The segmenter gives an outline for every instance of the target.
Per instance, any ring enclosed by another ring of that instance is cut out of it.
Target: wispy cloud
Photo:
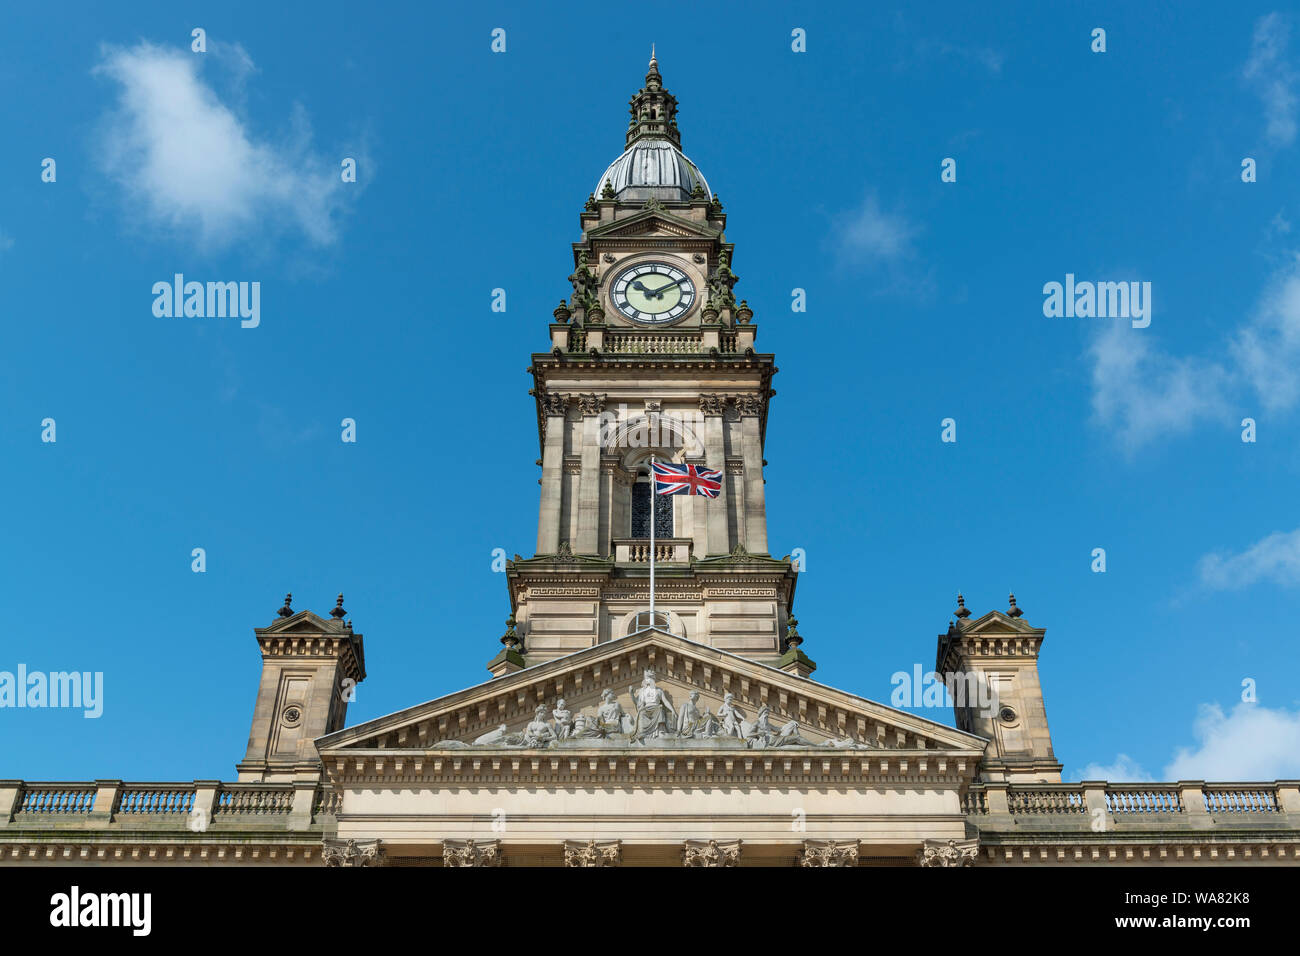
[[[101,152],[104,170],[126,190],[129,203],[142,211],[149,223],[189,237],[202,246],[224,246],[246,236],[295,231],[317,246],[335,242],[342,195],[336,162],[312,152],[310,128],[300,110],[294,111],[284,143],[259,139],[248,125],[199,74],[204,57],[142,42],[131,48],[106,47],[96,71],[119,85],[116,109],[104,118],[101,128]],[[207,56],[225,64],[233,75],[233,99],[242,100],[243,85],[256,68],[241,46],[215,46]]]
[[[1256,703],[1239,702],[1228,714],[1217,704],[1201,704],[1192,728],[1193,746],[1179,748],[1162,772],[1162,781],[1203,780],[1212,782],[1293,779],[1300,775],[1300,749],[1295,746],[1300,737],[1300,712],[1281,708],[1268,708]],[[1127,754],[1121,754],[1109,765],[1091,763],[1081,771],[1080,779],[1103,780],[1119,782],[1150,782],[1154,778]]]
[[[1250,586],[1260,581],[1268,580],[1286,587],[1300,586],[1300,529],[1289,532],[1274,532],[1237,553],[1214,553],[1203,556],[1198,565],[1200,580],[1207,587],[1223,590],[1234,590]]]
[[[1300,399],[1300,256],[1294,256],[1290,264],[1274,276],[1250,322],[1240,330],[1232,344],[1231,354],[1241,373],[1257,393],[1263,406],[1270,411],[1286,410],[1295,406]]]
[[[1139,764],[1126,754],[1117,754],[1115,761],[1107,765],[1091,763],[1084,767],[1079,776],[1079,780],[1102,780],[1116,782],[1147,782],[1153,779]]]
[[[1000,73],[1005,59],[1002,53],[989,47],[976,45],[956,44],[937,39],[922,39],[917,41],[916,50],[921,57],[949,57],[975,64],[993,73]]]
[[[869,193],[858,209],[844,218],[837,226],[840,250],[845,258],[859,264],[889,262],[908,256],[912,251],[912,241],[920,229],[900,212],[883,210],[875,193]]]
[[[1095,420],[1113,430],[1130,453],[1158,436],[1186,432],[1200,421],[1226,413],[1223,391],[1227,373],[1216,363],[1173,357],[1159,350],[1146,330],[1132,328],[1129,323],[1110,323],[1101,328],[1088,349],[1092,363],[1092,404]]]
[[[1297,72],[1289,60],[1290,20],[1279,13],[1274,12],[1260,18],[1255,24],[1250,53],[1243,69],[1243,78],[1260,98],[1263,104],[1267,139],[1273,146],[1290,145],[1297,137]]]
[[[1248,402],[1274,413],[1288,412],[1300,405],[1300,256],[1292,254],[1271,278],[1253,311],[1210,357],[1178,356],[1162,350],[1150,332],[1121,323],[1101,327],[1089,346],[1093,388],[1092,403],[1095,421],[1112,429],[1130,453],[1158,437],[1184,433],[1206,420],[1240,421],[1229,414],[1235,403]]]

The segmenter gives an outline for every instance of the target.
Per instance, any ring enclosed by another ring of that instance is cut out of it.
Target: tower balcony
[[[654,546],[656,564],[689,564],[693,542],[690,538],[655,539]],[[619,564],[650,564],[650,538],[620,538],[613,541],[615,562]]]
[[[707,329],[695,331],[628,331],[555,325],[553,329],[553,347],[569,353],[586,353],[592,349],[614,355],[688,354],[707,354],[715,349],[724,354],[742,353],[754,346],[754,326],[743,326],[737,329]]]

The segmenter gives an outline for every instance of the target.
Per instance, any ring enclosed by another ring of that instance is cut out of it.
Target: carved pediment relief
[[[629,635],[316,740],[323,759],[359,751],[473,754],[660,753],[752,754],[756,751],[859,754],[895,751],[946,751],[977,755],[986,744],[983,739],[654,628]]]

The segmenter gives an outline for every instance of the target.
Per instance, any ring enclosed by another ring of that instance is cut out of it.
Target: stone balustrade
[[[689,564],[693,540],[688,538],[661,538],[655,540],[655,563],[672,563]],[[627,539],[614,539],[614,555],[616,563],[627,563],[648,564],[650,559],[650,542],[648,538],[629,538]]]
[[[685,331],[681,332],[661,331],[627,331],[603,329],[595,337],[584,328],[560,326],[562,338],[555,345],[571,353],[585,353],[590,347],[611,355],[650,355],[665,354],[684,355],[708,353],[715,349],[721,353],[733,354],[753,346],[752,326],[741,332],[731,330]]]
[[[174,783],[126,783],[114,780],[85,783],[55,783],[0,780],[0,842],[6,834],[25,830],[102,829],[196,830],[242,828],[297,830],[332,829],[342,795],[313,779],[287,783],[223,783],[217,780]]]
[[[983,830],[1020,829],[1097,830],[1100,819],[1107,829],[1178,829],[1235,828],[1256,826],[1300,828],[1300,780],[1242,784],[1189,782],[1137,784],[1088,781],[1077,783],[977,783],[962,794],[962,810]]]

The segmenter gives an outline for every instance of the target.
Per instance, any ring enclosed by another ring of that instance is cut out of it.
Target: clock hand
[[[665,291],[675,286],[679,286],[682,280],[678,280],[669,283],[654,290],[642,290],[647,292],[648,295],[652,295],[657,298],[662,298]]]

